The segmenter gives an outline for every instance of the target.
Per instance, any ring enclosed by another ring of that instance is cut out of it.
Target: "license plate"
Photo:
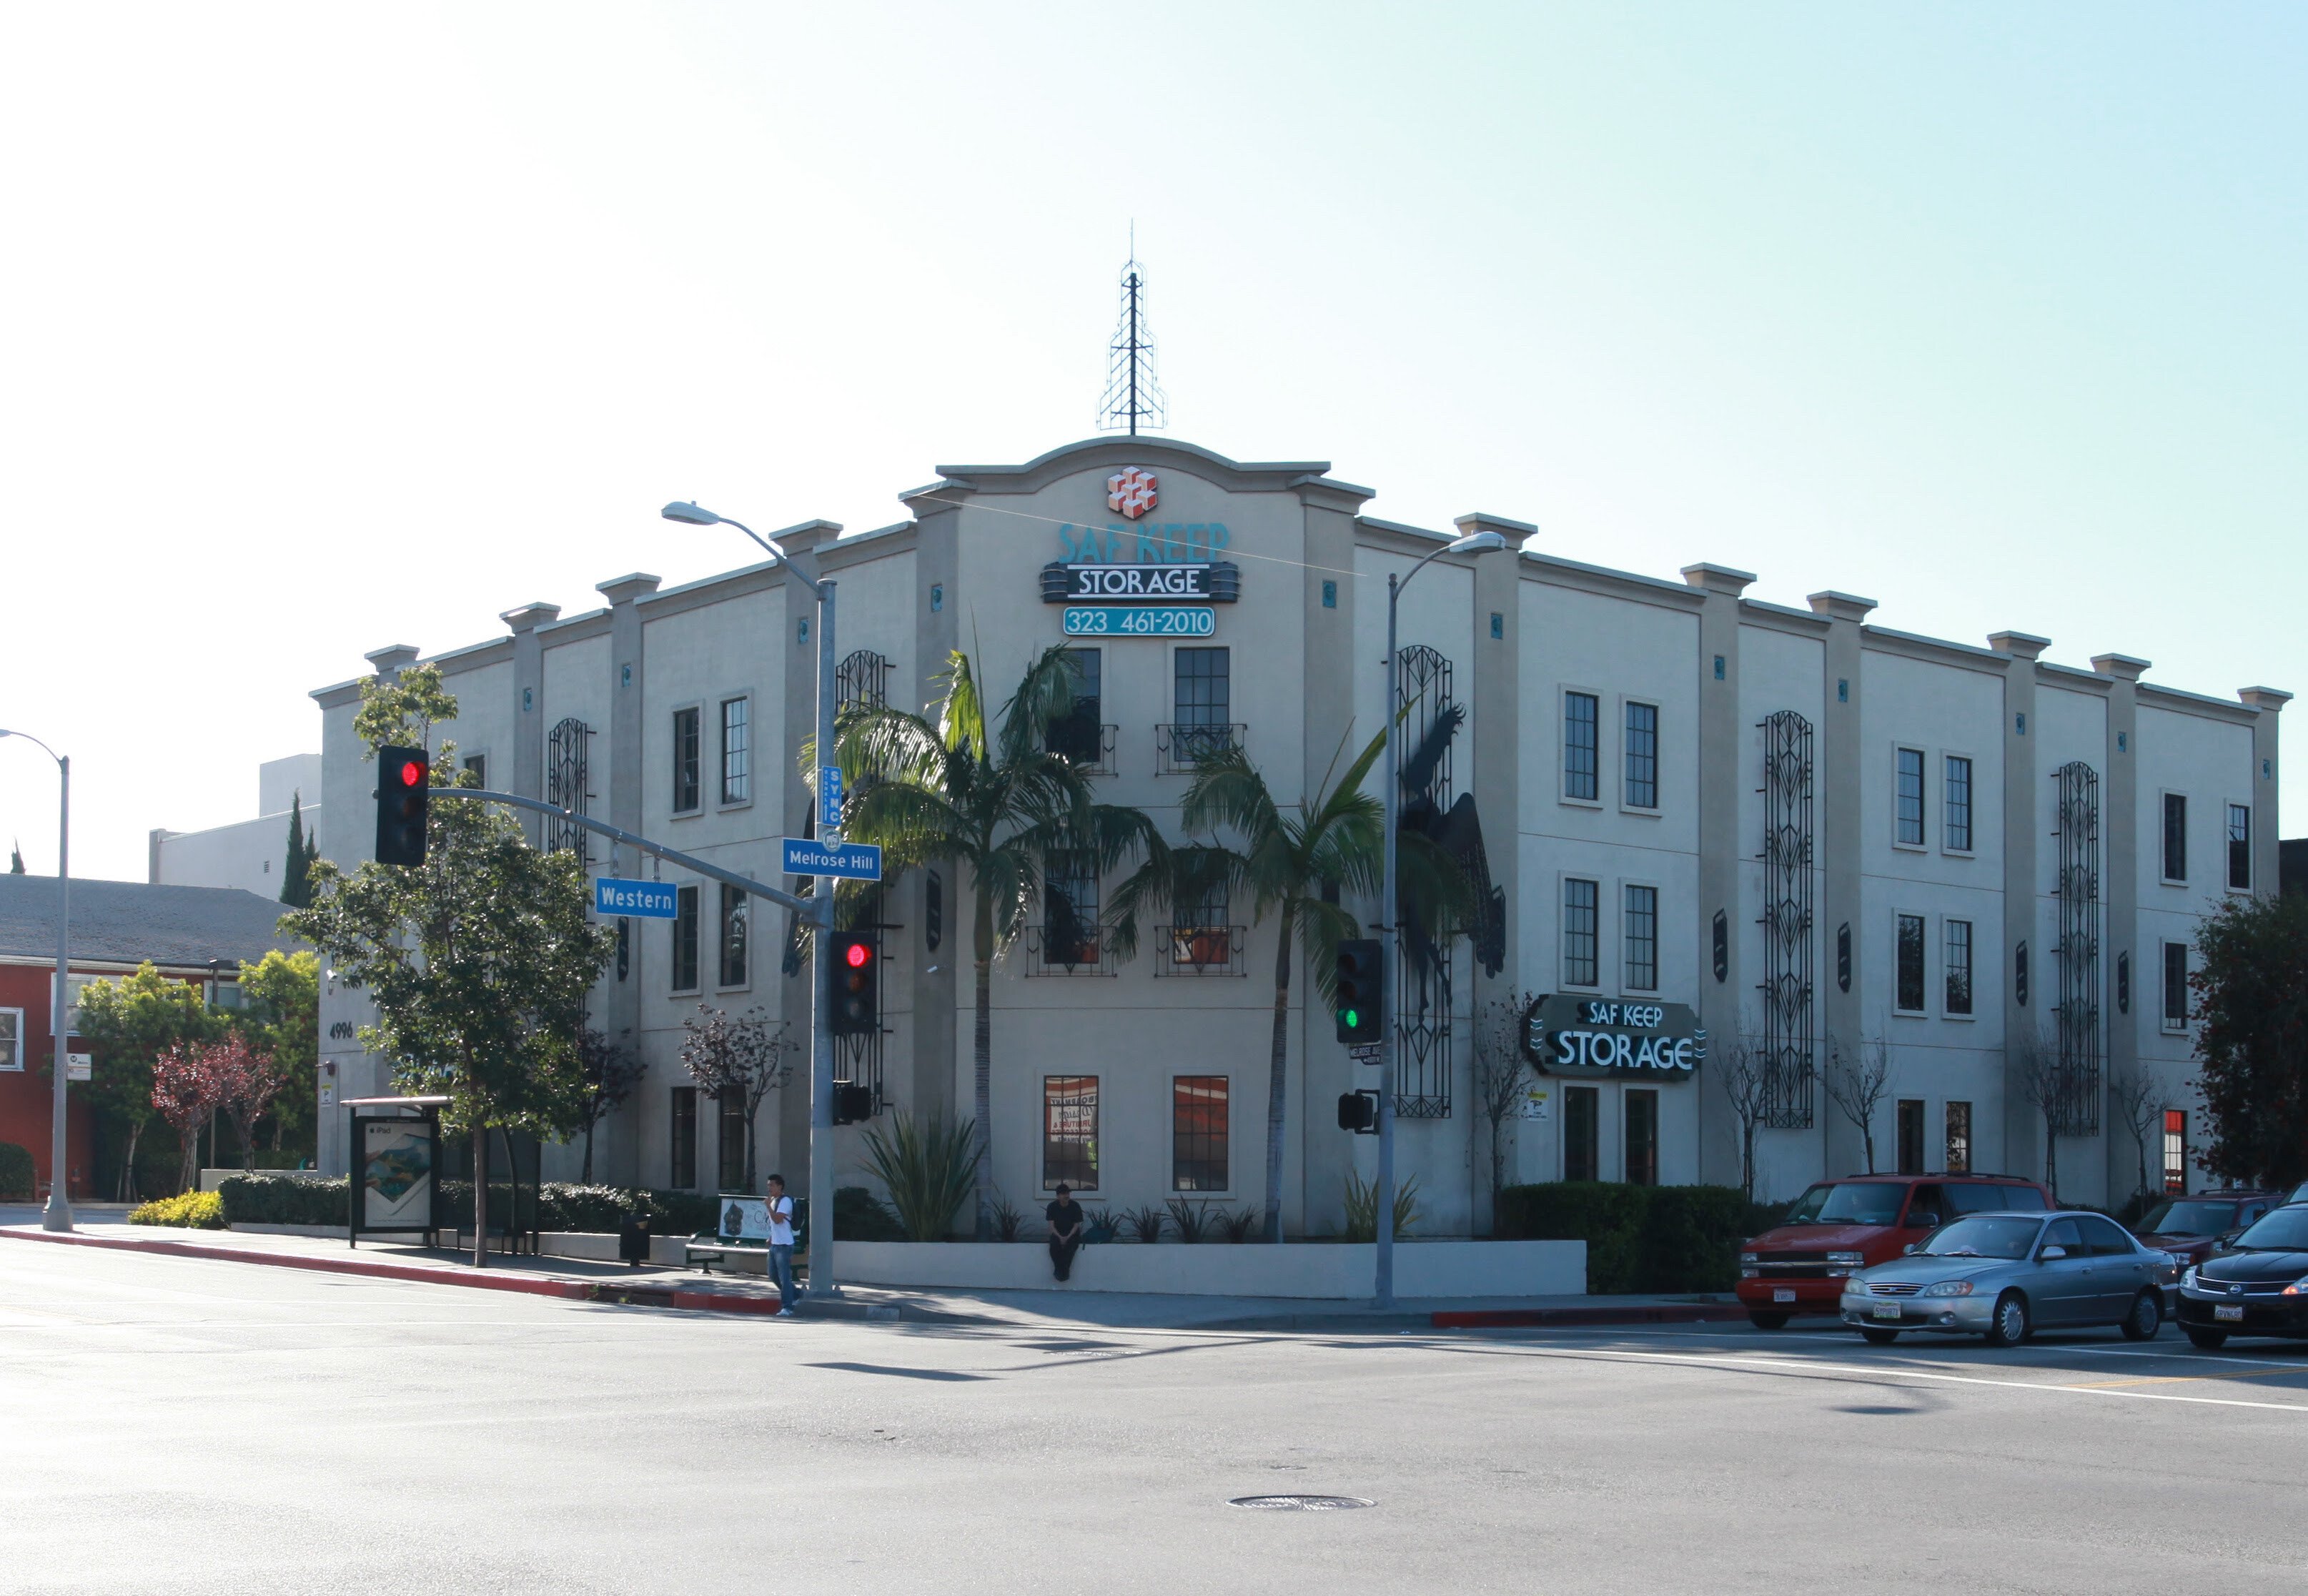
[[[2214,1308],[2214,1316],[2217,1321],[2241,1322],[2244,1317],[2245,1310],[2243,1306],[2216,1305]]]
[[[1872,1316],[1878,1319],[1899,1321],[1902,1314],[1901,1307],[1896,1303],[1877,1303],[1871,1306]]]
[[[1776,1303],[1794,1303],[1796,1299],[1796,1291],[1791,1288],[1781,1287],[1773,1289],[1772,1300]]]

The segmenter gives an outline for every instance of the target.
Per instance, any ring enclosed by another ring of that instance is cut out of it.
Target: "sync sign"
[[[1554,995],[1536,999],[1525,1013],[1525,1055],[1540,1073],[1555,1075],[1688,1079],[1706,1057],[1706,1035],[1688,1005],[1598,999]]]
[[[603,916],[666,919],[676,919],[676,889],[673,884],[658,882],[604,877],[596,880],[596,912]]]

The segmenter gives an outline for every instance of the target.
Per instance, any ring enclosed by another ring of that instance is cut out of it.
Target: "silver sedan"
[[[2156,1336],[2164,1317],[2163,1282],[2174,1265],[2169,1255],[2145,1247],[2104,1215],[2061,1211],[2054,1213],[2000,1212],[1967,1215],[1936,1229],[1900,1258],[1849,1276],[1840,1300],[1841,1316],[1873,1343],[1890,1343],[1904,1331],[1982,1334],[1992,1346],[2013,1346],[2038,1330],[2115,1325],[2131,1340]]]

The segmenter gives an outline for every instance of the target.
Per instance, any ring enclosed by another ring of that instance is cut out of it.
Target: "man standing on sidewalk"
[[[779,1316],[796,1316],[794,1305],[798,1296],[794,1281],[792,1262],[795,1243],[793,1200],[787,1195],[785,1183],[780,1174],[771,1174],[766,1184],[770,1227],[768,1255],[770,1272],[779,1290],[780,1299]]]

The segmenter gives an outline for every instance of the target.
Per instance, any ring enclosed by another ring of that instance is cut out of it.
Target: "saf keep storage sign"
[[[1563,1076],[1689,1080],[1706,1056],[1706,1034],[1689,1005],[1551,995],[1536,999],[1525,1013],[1523,1047],[1527,1058],[1540,1074]]]

